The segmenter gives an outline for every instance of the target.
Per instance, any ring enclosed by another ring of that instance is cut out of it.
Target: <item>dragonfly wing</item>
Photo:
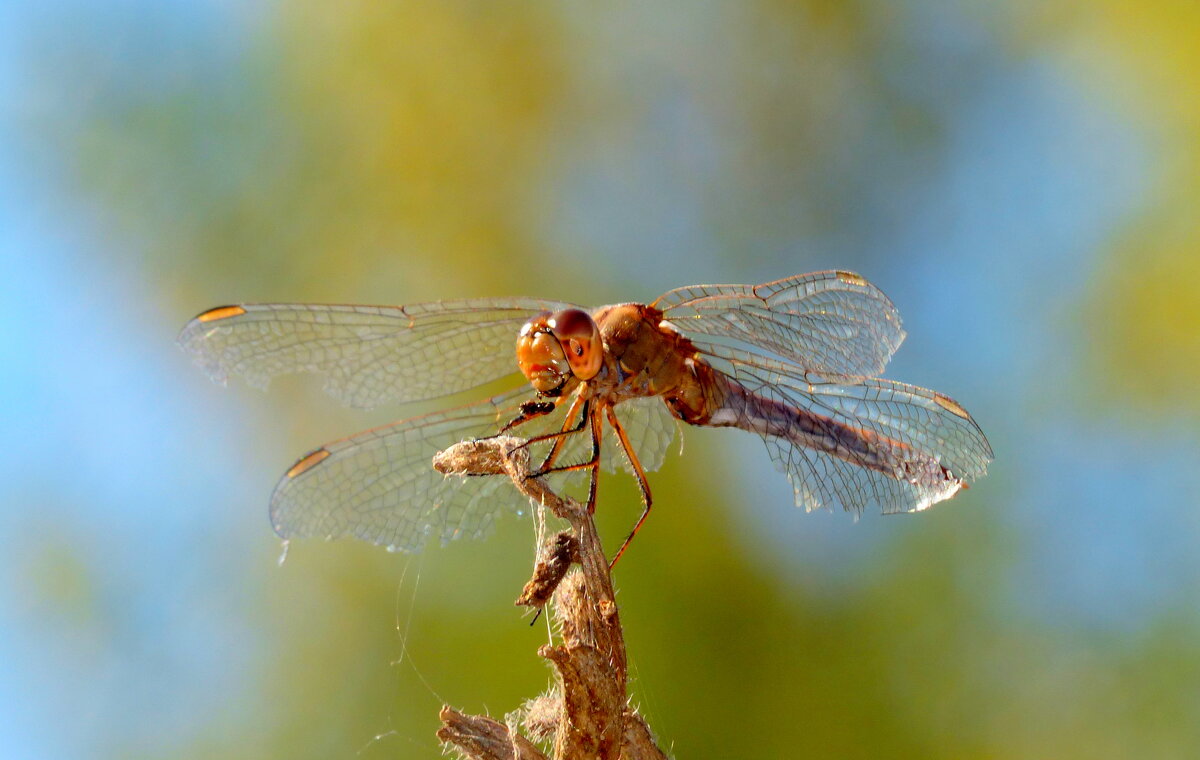
[[[669,291],[653,303],[686,336],[706,336],[718,341],[731,341],[793,362],[805,370],[829,376],[868,377],[879,375],[905,337],[898,311],[885,295],[859,275],[838,270],[797,276],[759,285],[696,285]]]
[[[445,476],[432,469],[432,455],[459,441],[492,434],[516,416],[519,402],[533,398],[533,389],[526,387],[474,404],[409,419],[361,433],[323,446],[299,460],[279,481],[271,498],[270,515],[275,530],[284,539],[310,537],[332,538],[353,537],[400,551],[417,551],[431,538],[445,543],[461,536],[480,538],[488,534],[499,514],[524,510],[529,502],[506,478],[498,476],[465,477]],[[516,432],[524,436],[559,428],[565,404],[553,413],[524,424]],[[560,489],[586,477],[586,473],[561,473],[552,485]],[[533,452],[535,462],[544,445]]]
[[[679,426],[678,422],[670,413],[665,403],[658,397],[628,399],[615,406],[614,410],[628,437],[635,453],[645,471],[659,470]],[[629,473],[635,474],[615,432],[604,420],[603,427],[605,432],[601,450],[601,465],[607,472],[615,472],[619,466]],[[586,462],[591,456],[591,440],[589,435],[585,432],[570,437],[563,446],[555,462],[557,467]],[[513,433],[526,437],[534,434],[525,425]]]
[[[530,299],[483,299],[435,302],[402,306],[314,305],[306,304],[255,304],[221,307],[201,314],[186,325],[177,341],[216,381],[224,383],[230,374],[239,375],[256,387],[265,387],[274,375],[303,372],[324,374],[326,391],[349,406],[366,408],[385,403],[423,400],[467,390],[517,371],[512,347],[521,325],[539,311],[563,309],[566,304]]]
[[[660,397],[639,397],[627,400],[615,406],[614,410],[629,439],[636,456],[645,471],[655,471],[662,466],[667,452],[680,424],[671,414],[667,406]],[[619,463],[629,474],[634,474],[632,466],[622,448],[615,432],[606,426],[607,433],[602,448],[603,462],[609,471],[615,471],[615,463]]]
[[[943,393],[878,378],[846,383],[843,379],[822,380],[785,364],[746,354],[735,360],[720,362],[722,371],[756,396],[814,414],[858,431],[886,450],[887,471],[861,465],[812,446],[800,445],[785,436],[762,435],[773,461],[786,473],[793,488],[796,504],[810,509],[839,507],[857,513],[874,506],[885,513],[918,511],[947,498],[984,475],[994,454],[985,436],[966,410]]]

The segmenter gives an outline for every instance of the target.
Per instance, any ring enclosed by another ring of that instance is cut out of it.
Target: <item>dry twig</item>
[[[573,532],[553,537],[548,557],[540,560],[518,603],[539,607],[553,598],[553,617],[561,633],[562,644],[541,646],[538,653],[553,664],[557,681],[549,696],[538,697],[526,704],[526,729],[540,736],[554,726],[553,760],[666,760],[641,716],[627,706],[627,660],[620,621],[607,560],[592,517],[578,501],[558,496],[539,478],[530,478],[528,451],[521,439],[504,436],[457,444],[434,456],[434,467],[442,473],[464,475],[507,475],[521,492],[568,522]],[[530,760],[547,757],[513,728],[485,716],[466,716],[444,706],[438,737],[472,760]],[[578,562],[579,568],[567,573],[572,562]]]

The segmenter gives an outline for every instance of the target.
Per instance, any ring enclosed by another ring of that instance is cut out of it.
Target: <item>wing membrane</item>
[[[516,416],[520,402],[534,398],[534,391],[527,386],[478,403],[405,420],[330,443],[300,459],[278,482],[271,500],[271,521],[277,533],[285,539],[311,537],[332,538],[353,537],[400,551],[417,551],[432,538],[444,543],[460,537],[481,538],[488,534],[500,514],[527,509],[527,500],[505,477],[446,477],[432,469],[431,458],[437,452],[461,440],[490,435]],[[674,424],[649,405],[635,405],[620,411],[642,462],[651,470],[659,465],[674,432]],[[523,424],[512,433],[526,437],[563,429],[566,401],[552,413]],[[584,470],[549,475],[555,491],[582,496],[589,474]],[[590,454],[590,438],[585,430],[570,436],[557,464],[584,461]],[[620,458],[606,439],[603,454],[610,469]],[[551,444],[535,444],[530,461],[539,463]],[[662,401],[649,399],[665,409]]]
[[[790,361],[805,370],[829,376],[868,377],[879,375],[905,337],[899,314],[887,296],[860,276],[849,272],[833,271],[802,275],[759,285],[700,285],[671,290],[653,304],[664,311],[667,319],[686,335],[738,342]]]
[[[658,397],[632,398],[615,406],[614,410],[626,433],[644,471],[656,471],[662,466],[667,452],[680,424],[671,414],[662,399]],[[619,463],[631,475],[635,474],[620,444],[616,433],[606,425],[606,434],[602,449],[603,460],[610,470],[615,470],[614,463]]]
[[[994,453],[977,424],[961,406],[942,394],[919,387],[881,379],[846,382],[842,378],[823,379],[783,363],[770,361],[749,353],[737,355],[728,352],[713,363],[753,395],[805,411],[862,432],[884,451],[883,460],[893,465],[888,473],[854,461],[854,456],[843,457],[775,435],[762,434],[772,460],[788,475],[797,505],[808,509],[841,507],[856,513],[875,506],[885,513],[918,511],[954,495],[962,486],[983,476]]]
[[[644,471],[655,471],[661,467],[679,424],[671,415],[665,403],[659,397],[630,398],[615,406],[614,410],[629,438],[632,447]],[[602,442],[601,461],[602,469],[614,473],[618,467],[633,475],[633,468],[625,454],[616,433],[605,421]],[[591,453],[589,435],[577,435],[565,444],[556,464],[563,465],[587,461]],[[519,434],[523,436],[530,434],[522,428]]]
[[[284,539],[312,537],[332,538],[353,537],[400,551],[417,551],[431,538],[445,543],[461,536],[480,538],[489,533],[498,515],[527,509],[527,500],[506,478],[494,476],[468,477],[444,476],[432,468],[432,455],[458,441],[489,435],[516,415],[519,402],[534,397],[532,388],[523,388],[474,404],[409,419],[333,442],[303,457],[279,481],[271,498],[270,515],[275,530]],[[563,408],[518,428],[521,435],[531,435],[561,426]],[[563,473],[554,487],[582,479],[582,473]]]
[[[521,325],[538,311],[563,309],[567,304],[531,299],[477,299],[394,306],[282,304],[256,304],[215,308],[190,321],[179,335],[179,343],[214,380],[224,383],[230,374],[243,376],[252,386],[265,387],[274,375],[303,372],[324,374],[326,391],[346,405],[367,408],[387,402],[417,401],[460,392],[517,371],[511,348]]]

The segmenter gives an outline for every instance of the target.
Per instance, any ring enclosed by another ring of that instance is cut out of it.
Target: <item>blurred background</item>
[[[346,411],[321,394],[319,379],[283,378],[266,393],[211,384],[173,344],[178,329],[199,310],[236,301],[396,302],[524,294],[591,304],[648,299],[684,283],[763,281],[827,267],[860,271],[896,301],[909,333],[887,376],[943,390],[971,409],[997,451],[990,474],[956,499],[916,518],[802,512],[754,435],[688,429],[685,450],[651,478],[658,508],[616,574],[631,656],[634,700],[675,757],[1179,758],[1200,756],[1200,397],[1193,387],[1200,368],[1200,7],[1188,0],[994,3],[923,0],[753,0],[744,3],[412,2],[69,1],[0,3],[0,412],[10,444],[0,466],[0,753],[2,758],[435,758],[438,705],[503,714],[546,687],[548,671],[534,653],[547,635],[511,605],[532,561],[529,518],[504,520],[493,538],[403,557],[357,542],[296,542],[285,565],[265,512],[273,482],[298,456],[324,441],[413,413],[411,408]],[[601,528],[613,542],[637,518],[637,492],[628,477],[605,477]]]

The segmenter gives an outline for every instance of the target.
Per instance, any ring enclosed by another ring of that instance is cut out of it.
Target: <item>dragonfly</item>
[[[505,433],[521,435],[539,466],[532,474],[586,494],[587,509],[595,510],[599,472],[621,466],[635,478],[644,504],[641,515],[613,560],[614,565],[648,517],[653,501],[647,473],[660,467],[679,427],[734,427],[761,436],[772,462],[788,477],[797,507],[851,511],[916,512],[952,497],[985,474],[993,453],[984,433],[963,406],[943,393],[878,377],[905,337],[898,311],[885,294],[858,274],[828,270],[755,285],[693,285],[669,291],[648,304],[625,303],[590,309],[567,303],[525,298],[451,300],[396,306],[285,304],[233,304],[204,311],[183,328],[178,343],[213,379],[223,384],[231,374],[264,389],[274,375],[320,373],[327,393],[352,408],[424,401],[460,394],[511,376],[519,386],[485,399],[384,425],[321,446],[304,455],[281,476],[270,499],[270,521],[282,539],[355,537],[397,551],[418,551],[430,541],[487,536],[501,514],[526,509],[528,500],[499,476],[456,479],[433,470],[431,456],[457,442]]]

